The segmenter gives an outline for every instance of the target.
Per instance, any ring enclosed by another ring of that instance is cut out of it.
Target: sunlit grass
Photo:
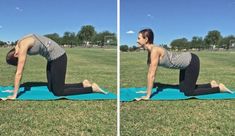
[[[116,135],[116,100],[100,101],[82,101],[60,100],[54,101],[0,101],[0,135],[27,135],[32,136],[47,135],[49,136],[56,135]],[[110,92],[116,93],[116,50],[95,49],[75,48],[70,49],[66,49],[68,60],[68,65],[66,77],[66,83],[76,83],[86,79],[96,82],[102,87],[107,88]],[[46,61],[41,56],[29,56],[24,71],[22,82],[26,82],[39,81],[46,82]],[[0,86],[6,86],[13,85],[14,74],[15,72],[15,67],[7,65],[5,62],[5,58],[6,52],[10,49],[0,48]]]
[[[235,135],[235,100],[197,100],[193,99],[191,100],[167,101],[145,101],[125,103],[121,103],[121,135],[147,135],[145,136],[154,135],[152,136],[161,135]],[[201,68],[198,83],[205,83],[209,82],[213,79],[217,81],[225,84],[230,88],[235,89],[235,53],[225,52],[194,52],[200,57],[201,63]],[[147,69],[146,60],[147,52],[134,52],[132,53],[121,53],[121,87],[141,87],[146,86],[146,79]],[[173,84],[178,84],[179,77],[179,70],[173,70],[163,68],[159,68],[156,77],[156,81],[159,82]]]

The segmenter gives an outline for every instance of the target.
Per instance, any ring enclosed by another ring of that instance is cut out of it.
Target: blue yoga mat
[[[182,100],[194,98],[205,100],[208,99],[235,99],[235,93],[231,94],[227,93],[221,93],[211,94],[195,96],[188,97],[190,96],[185,96],[184,93],[180,92],[180,90],[176,88],[153,88],[152,91],[151,99],[149,100]],[[145,91],[146,91],[146,87],[141,87],[143,88],[121,88],[120,91],[120,101],[127,102],[133,101],[136,99],[134,98],[139,98],[146,95],[147,94],[142,92]]]
[[[54,96],[53,93],[50,92],[46,86],[40,86],[38,87],[31,87],[30,90],[25,91],[25,87],[22,87],[19,89],[18,96],[17,100],[52,100],[63,99],[63,98],[71,100],[114,100],[117,98],[116,94],[112,93],[105,94],[97,93],[81,94],[77,95],[65,96],[62,97]],[[7,90],[11,90],[14,88],[9,86],[8,87],[4,87],[0,86],[0,98],[5,98],[10,95],[12,95],[13,94],[5,91]],[[108,91],[104,89],[106,92]]]

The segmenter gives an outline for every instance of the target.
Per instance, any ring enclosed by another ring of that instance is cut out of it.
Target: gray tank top
[[[180,69],[184,69],[190,64],[192,56],[191,57],[191,53],[187,52],[171,52],[165,49],[164,50],[165,52],[163,57],[162,58],[159,62],[159,66],[162,66],[168,68]]]
[[[58,58],[64,54],[65,52],[65,50],[59,46],[56,42],[44,36],[42,36],[34,34],[31,34],[27,35],[20,39],[19,42],[26,38],[31,37],[35,39],[35,43],[33,44],[32,48],[29,49],[27,53],[27,54],[31,55],[35,55],[39,54],[46,58],[49,61],[54,60]]]

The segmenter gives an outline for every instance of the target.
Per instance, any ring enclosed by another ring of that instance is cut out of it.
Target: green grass
[[[121,105],[121,136],[132,135],[148,136],[165,135],[219,135],[217,136],[226,135],[235,135],[235,100],[197,100],[194,99],[190,100],[168,101],[146,101],[123,103]],[[226,85],[234,90],[235,90],[235,52],[203,52],[194,52],[200,57],[201,63],[201,68],[198,83],[205,83],[209,82],[213,79]],[[121,87],[139,87],[146,86],[147,64],[146,66],[147,52],[134,52],[132,53],[121,53],[121,73],[120,77]],[[178,84],[179,70],[175,70],[162,68],[159,68],[156,77],[156,81],[159,82],[173,84]]]
[[[35,135],[33,136],[42,135],[92,135],[116,135],[116,100],[102,101],[82,101],[60,100],[56,101],[0,101],[0,135]],[[68,60],[68,64],[66,78],[66,83],[75,83],[80,82],[85,79],[87,79],[97,83],[102,87],[107,88],[110,92],[116,93],[117,82],[116,77],[116,50],[95,49],[75,48],[70,49],[66,49]],[[39,81],[46,82],[46,62],[43,57],[37,56],[28,57],[23,76],[22,83],[24,82]],[[7,65],[5,62],[5,55],[9,49],[4,48],[0,48],[0,86],[6,86],[13,85],[13,81],[15,72],[15,67]]]

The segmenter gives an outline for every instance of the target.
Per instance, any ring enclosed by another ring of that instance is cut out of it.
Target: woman
[[[138,37],[137,42],[139,45],[139,47],[145,48],[148,52],[148,59],[147,63],[149,66],[147,78],[147,95],[142,97],[136,100],[141,100],[141,99],[145,100],[149,99],[151,95],[151,91],[153,87],[154,79],[155,81],[155,76],[158,66],[162,66],[166,68],[169,68],[180,69],[179,83],[179,87],[180,91],[184,93],[187,96],[194,96],[199,95],[216,93],[223,92],[227,92],[232,93],[230,90],[225,87],[225,85],[220,83],[219,86],[213,79],[210,83],[206,84],[198,85],[196,83],[198,78],[200,66],[200,61],[197,55],[187,52],[181,53],[171,52],[161,47],[153,45],[154,37],[154,35],[151,29],[145,29],[140,31]]]
[[[16,70],[14,86],[13,95],[8,97],[8,99],[14,99],[17,97],[17,93],[19,89],[21,79],[23,74],[23,70],[26,60],[27,54],[30,55],[34,55],[39,54],[47,59],[47,72],[48,88],[54,95],[59,96],[63,96],[88,93],[96,92],[105,93],[96,83],[91,84],[88,80],[84,80],[82,83],[74,84],[65,84],[65,79],[67,64],[67,57],[64,49],[59,46],[56,42],[46,37],[37,35],[35,34],[31,34],[26,36],[25,36],[18,41],[17,44],[14,49],[10,50],[7,55],[6,58],[7,63],[12,65],[17,66],[17,70]]]

